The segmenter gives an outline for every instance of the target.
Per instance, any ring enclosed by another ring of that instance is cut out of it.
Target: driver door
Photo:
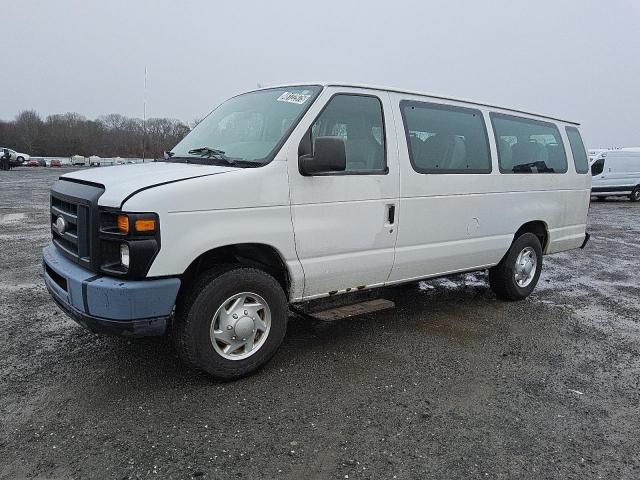
[[[384,92],[374,93],[357,89],[329,89],[325,91],[300,125],[293,145],[297,145],[310,130],[311,140],[323,136],[341,137],[345,143],[346,171],[304,176],[299,172],[297,153],[288,154],[291,191],[291,207],[296,249],[305,276],[304,299],[345,290],[383,285],[388,279],[393,263],[397,230],[399,183],[396,137],[393,123],[385,118],[385,114],[390,111],[388,94]]]

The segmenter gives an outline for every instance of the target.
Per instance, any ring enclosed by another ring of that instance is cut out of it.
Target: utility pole
[[[147,101],[146,97],[147,93],[147,68],[145,65],[144,76],[144,81],[143,104],[143,136],[142,143],[143,163],[145,162],[146,146],[146,113]]]

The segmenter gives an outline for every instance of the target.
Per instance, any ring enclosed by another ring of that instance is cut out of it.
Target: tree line
[[[190,126],[176,119],[164,118],[148,118],[145,124],[140,118],[132,118],[117,114],[110,114],[91,120],[77,113],[69,113],[50,115],[43,119],[35,110],[26,110],[17,114],[13,121],[0,121],[0,146],[10,148],[34,156],[47,156],[66,157],[74,155],[109,157],[158,158],[162,156],[164,151],[173,148],[190,130]]]

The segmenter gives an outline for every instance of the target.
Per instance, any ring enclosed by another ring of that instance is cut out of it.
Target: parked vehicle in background
[[[44,249],[44,280],[52,296],[67,314],[92,331],[131,335],[172,335],[182,360],[221,379],[237,378],[255,371],[272,357],[286,334],[288,307],[345,293],[469,271],[489,270],[489,285],[500,299],[522,300],[532,292],[541,274],[542,256],[584,246],[591,181],[587,155],[576,123],[495,106],[400,90],[342,84],[280,86],[241,94],[223,103],[189,133],[163,161],[66,173],[51,188],[52,243]]]
[[[40,166],[40,163],[36,160],[28,160],[25,165],[29,167],[36,167]]]
[[[58,159],[52,159],[50,165],[52,167],[61,167],[62,165],[61,161]]]
[[[73,155],[71,158],[71,164],[74,166],[86,166],[86,158],[83,156],[77,155]]]
[[[0,147],[0,152],[6,148],[9,152],[10,156],[10,165],[13,167],[20,166],[30,159],[30,156],[27,154],[18,152],[10,148],[6,147]]]
[[[608,196],[628,196],[632,202],[640,201],[640,147],[634,148],[626,148],[608,151],[605,155],[599,158],[591,165],[592,181],[592,194],[601,200]]]
[[[15,163],[17,160],[17,152],[7,147],[1,147],[0,145],[0,152],[5,152],[3,151],[7,150],[9,154],[9,161]]]
[[[37,159],[36,161],[38,162],[39,166],[46,167],[47,167],[47,163],[45,159]]]
[[[30,155],[12,150],[16,157],[16,160],[19,165],[23,164],[24,162],[30,160]]]

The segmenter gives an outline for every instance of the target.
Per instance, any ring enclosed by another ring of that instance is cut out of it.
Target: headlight
[[[105,209],[100,212],[100,220],[99,239],[100,245],[99,256],[97,260],[101,272],[108,275],[136,279],[144,278],[160,248],[160,231],[159,216],[155,213],[131,213]]]
[[[125,268],[129,268],[130,262],[130,254],[129,247],[126,243],[122,243],[120,246],[120,262]]]

